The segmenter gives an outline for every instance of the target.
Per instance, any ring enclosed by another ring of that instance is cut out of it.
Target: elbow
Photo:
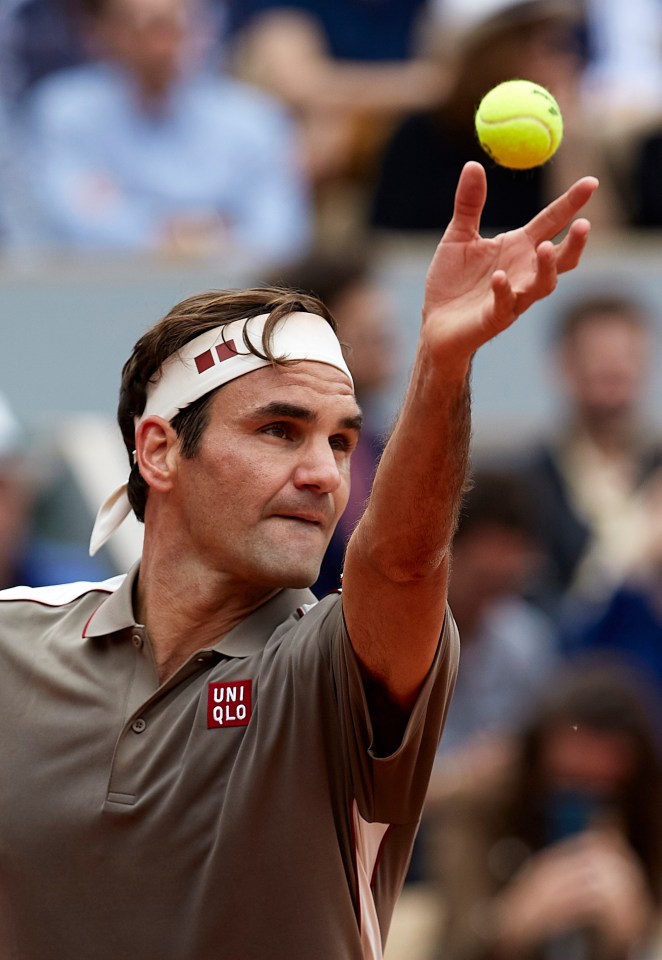
[[[370,551],[365,558],[375,572],[385,579],[399,585],[421,583],[426,581],[435,580],[444,573],[447,567],[449,553],[448,548],[431,553],[418,551],[405,555],[400,555],[388,550],[381,551],[377,550]]]
[[[437,579],[445,569],[445,554],[425,562],[410,562],[390,563],[383,565],[380,569],[381,575],[395,584],[414,584]]]

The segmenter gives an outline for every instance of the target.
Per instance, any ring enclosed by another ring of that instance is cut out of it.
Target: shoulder
[[[232,118],[238,123],[249,125],[257,119],[285,122],[290,116],[289,112],[283,104],[270,94],[253,85],[225,74],[219,75],[204,72],[191,80],[191,89],[198,102],[205,102],[208,108],[214,108],[221,118]]]
[[[102,106],[115,96],[116,86],[113,81],[113,73],[100,64],[90,64],[56,72],[38,83],[30,95],[27,104],[29,113],[36,119],[74,120],[86,116],[91,109],[95,117]]]
[[[329,643],[341,637],[344,626],[341,595],[337,593],[327,595],[321,600],[303,604],[294,611],[272,638],[293,645],[300,643],[308,651],[328,647]]]
[[[513,472],[525,482],[532,484],[536,487],[541,484],[550,485],[557,485],[562,484],[562,469],[560,459],[560,443],[553,438],[536,440],[531,445],[514,452],[511,461]]]
[[[57,618],[67,612],[73,607],[83,606],[92,610],[108,595],[114,592],[124,580],[125,574],[98,582],[81,581],[72,583],[37,587],[32,587],[20,585],[0,591],[0,621],[5,622],[10,621],[14,623],[26,619],[32,622]]]

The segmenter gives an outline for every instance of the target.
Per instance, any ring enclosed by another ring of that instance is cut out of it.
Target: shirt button
[[[132,730],[136,733],[142,733],[146,728],[146,721],[142,718],[137,718],[132,724]]]
[[[132,636],[132,641],[134,645],[137,649],[141,648],[143,644],[143,639],[140,635],[136,634]]]

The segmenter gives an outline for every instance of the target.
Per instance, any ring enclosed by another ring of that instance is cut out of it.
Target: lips
[[[267,516],[273,518],[287,520],[300,523],[308,526],[326,530],[335,522],[335,508],[330,498],[326,497],[321,497],[314,500],[308,498],[304,501],[274,502],[268,505]]]
[[[308,514],[276,514],[275,516],[285,519],[303,522],[312,525],[320,526],[324,524],[325,520],[321,517]]]
[[[298,507],[287,507],[270,511],[270,516],[277,518],[291,521],[326,530],[333,521],[333,511],[326,510],[322,504],[308,505]]]

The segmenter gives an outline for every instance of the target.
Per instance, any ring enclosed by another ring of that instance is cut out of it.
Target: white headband
[[[259,351],[263,352],[263,333],[268,313],[247,320],[241,319],[208,331],[190,341],[163,363],[157,375],[150,381],[145,409],[141,416],[135,418],[135,428],[149,416],[158,416],[169,421],[196,400],[229,381],[271,364],[270,360],[259,357],[247,350],[244,337]],[[317,361],[336,367],[352,379],[339,342],[329,323],[318,315],[299,312],[289,314],[276,323],[269,346],[277,360]],[[131,511],[126,482],[111,494],[99,508],[91,537],[89,552],[93,556],[114,533]]]

